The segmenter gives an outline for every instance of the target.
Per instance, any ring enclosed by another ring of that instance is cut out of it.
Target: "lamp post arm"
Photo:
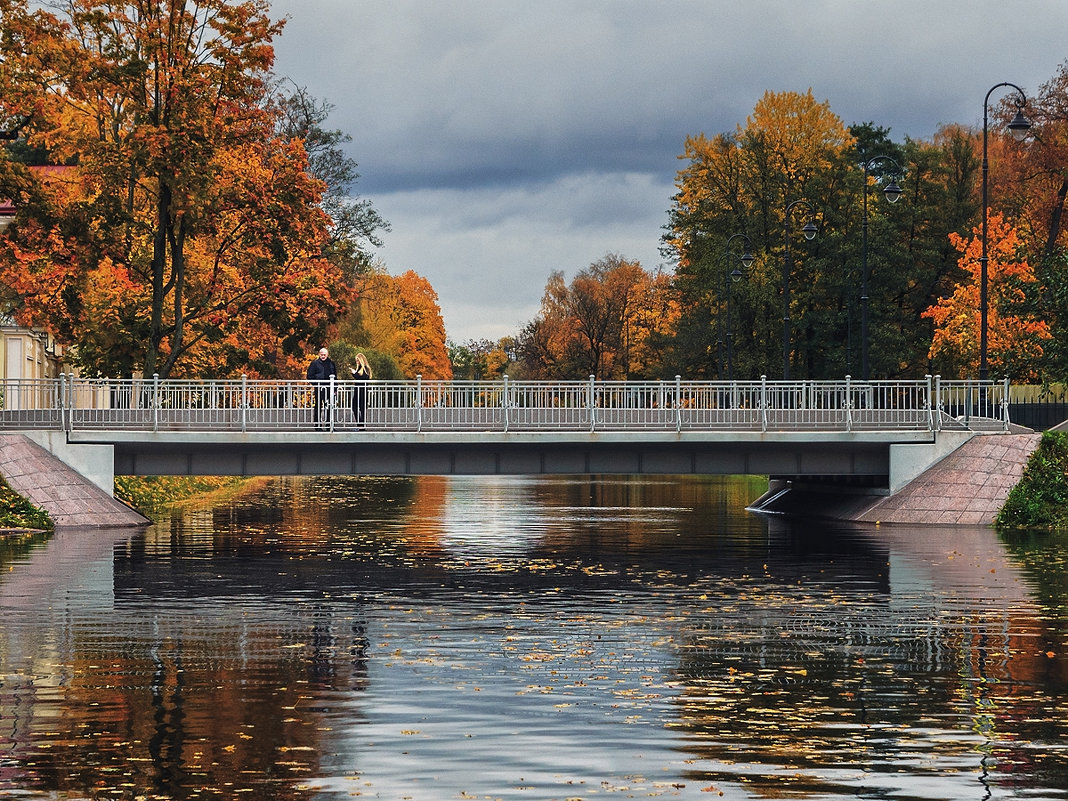
[[[730,236],[727,240],[725,246],[726,252],[730,251],[731,242],[737,238],[741,238],[745,240],[747,248],[751,251],[752,249],[752,242],[749,236],[744,233],[737,233]]]
[[[737,256],[742,262],[747,267],[745,256],[740,256],[731,250],[731,244],[735,239],[742,238],[745,242],[745,254],[752,254],[752,242],[749,236],[743,233],[735,233],[728,238],[725,245],[724,260],[724,285],[726,297],[726,321],[725,326],[727,381],[733,381],[733,339],[731,315],[731,290],[732,272],[730,268],[730,256]]]

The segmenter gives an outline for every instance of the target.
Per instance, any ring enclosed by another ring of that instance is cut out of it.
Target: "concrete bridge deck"
[[[321,407],[316,427],[315,388],[306,382],[250,381],[93,381],[64,376],[52,381],[5,388],[0,430],[21,431],[107,492],[112,492],[114,475],[491,474],[767,474],[772,481],[829,485],[890,496],[982,430],[1008,433],[1007,385],[938,380],[882,382],[660,382],[372,382],[364,425],[360,426],[350,408],[352,386],[331,385],[326,388],[335,410],[329,417]]]

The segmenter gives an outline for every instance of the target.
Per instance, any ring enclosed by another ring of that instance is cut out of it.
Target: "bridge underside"
[[[828,437],[703,439],[584,436],[550,443],[503,437],[468,438],[359,436],[326,434],[319,439],[231,442],[221,449],[217,441],[169,443],[158,438],[113,442],[115,475],[490,475],[583,474],[633,474],[768,475],[775,478],[852,484],[867,487],[886,487],[890,470],[890,442]]]

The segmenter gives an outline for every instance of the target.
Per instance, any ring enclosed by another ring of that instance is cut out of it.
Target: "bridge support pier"
[[[889,474],[889,494],[893,495],[933,466],[952,453],[977,434],[973,431],[950,431],[944,430],[939,432],[934,442],[921,444],[891,444],[889,448],[890,469]]]
[[[64,431],[49,431],[23,431],[29,439],[35,442],[90,482],[114,498],[114,446],[107,444],[69,443]]]

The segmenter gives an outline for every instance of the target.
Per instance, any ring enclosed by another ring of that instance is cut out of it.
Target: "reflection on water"
[[[1068,797],[1067,536],[1046,534],[1003,538],[985,529],[858,528],[762,518],[742,511],[761,486],[743,479],[431,478],[413,479],[295,479],[272,482],[235,500],[183,510],[141,534],[71,531],[3,551],[0,592],[0,795],[36,799],[341,799],[795,798],[1038,799]]]

